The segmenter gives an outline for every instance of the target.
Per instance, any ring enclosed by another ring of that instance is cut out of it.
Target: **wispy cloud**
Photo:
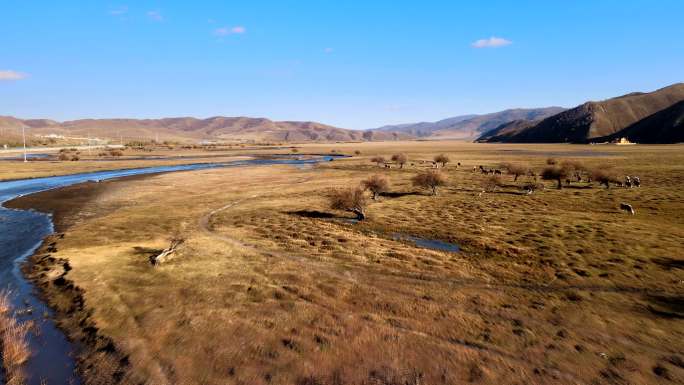
[[[473,48],[494,48],[506,46],[512,44],[512,41],[508,40],[504,38],[496,37],[493,36],[487,39],[481,39],[476,41],[471,44]]]
[[[330,53],[334,52],[334,49],[329,47],[325,48],[324,48],[323,52],[326,53]]]
[[[128,11],[128,7],[126,6],[121,6],[119,7],[110,9],[109,14],[113,16],[120,16],[125,15]]]
[[[0,70],[0,81],[12,81],[24,79],[29,76],[27,74],[11,70]]]
[[[155,21],[163,21],[164,19],[164,18],[159,11],[148,11],[147,14],[147,16],[151,19]]]
[[[246,33],[246,28],[243,26],[236,26],[232,27],[223,27],[217,28],[214,30],[214,34],[218,36],[225,36],[233,34],[242,34]]]

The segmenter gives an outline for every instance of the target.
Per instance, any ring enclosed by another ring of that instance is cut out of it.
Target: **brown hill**
[[[535,125],[524,129],[517,133],[503,138],[497,138],[498,141],[527,143],[544,142],[572,142],[579,143],[591,141],[614,134],[639,121],[684,99],[684,83],[679,83],[648,93],[633,93],[599,102],[588,102],[574,108],[547,118]]]
[[[368,132],[344,129],[314,122],[280,121],[273,121],[263,118],[231,117],[214,117],[206,119],[200,119],[188,117],[155,119],[86,119],[60,122],[44,119],[23,120],[12,117],[0,117],[0,127],[11,131],[25,126],[31,134],[38,135],[56,134],[74,137],[94,137],[116,139],[122,137],[128,139],[191,140],[209,139],[214,140],[281,141],[299,142],[306,141],[345,141],[390,140],[410,138],[410,135],[387,132]]]

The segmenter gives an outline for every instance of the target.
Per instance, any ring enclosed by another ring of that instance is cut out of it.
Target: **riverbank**
[[[91,317],[91,311],[86,305],[84,291],[73,282],[68,275],[71,268],[67,259],[52,256],[58,251],[58,244],[73,223],[77,220],[85,205],[105,193],[112,192],[116,185],[146,178],[151,175],[137,175],[109,181],[82,183],[20,197],[6,203],[4,207],[25,210],[33,210],[50,214],[56,232],[46,237],[38,250],[26,260],[21,269],[23,274],[37,289],[39,296],[54,312],[53,316],[56,324],[74,344],[77,352],[76,361],[79,376],[84,384],[116,384],[127,383],[128,357],[119,350],[112,339],[102,334]]]
[[[32,210],[28,212],[5,210],[4,216],[30,217],[46,219],[44,215],[30,213],[35,210],[49,214],[51,218],[49,228],[62,231],[79,222],[89,212],[82,208],[99,195],[117,193],[116,183],[124,183],[154,175],[158,176],[170,172],[253,165],[300,164],[313,164],[320,160],[308,156],[300,160],[284,159],[280,156],[261,156],[257,159],[215,164],[198,164],[130,170],[124,170],[20,181],[1,184],[4,206],[11,209]],[[72,268],[67,259],[55,257],[57,241],[64,239],[64,233],[58,233],[46,237],[40,246],[23,266],[24,276],[40,289],[42,297],[55,313],[56,323],[79,348],[78,366],[83,377],[87,379],[86,383],[100,383],[100,379],[108,379],[105,383],[110,384],[112,377],[122,381],[126,378],[121,368],[127,361],[126,355],[120,355],[111,340],[99,333],[96,324],[90,320],[90,311],[84,308],[85,299],[84,290],[76,285],[67,275]],[[60,344],[58,339],[51,339],[46,351],[40,347],[39,356],[49,359],[52,352],[53,361],[59,357],[68,357],[52,349],[63,345],[66,350],[72,347],[65,341]],[[49,368],[31,361],[31,384],[36,383]],[[22,297],[26,298],[31,288],[26,288],[27,284],[20,284]],[[43,335],[48,329],[41,327],[35,337]],[[14,254],[8,249],[4,259],[10,259]],[[3,229],[12,237],[12,228]],[[13,196],[22,196],[17,199],[5,201]],[[24,298],[29,314],[31,308]],[[80,180],[88,182],[71,185]],[[45,228],[41,232],[48,230],[45,225],[38,225]],[[56,382],[66,382],[66,377]],[[41,302],[33,297],[32,302]],[[68,370],[63,375],[70,375]],[[324,156],[321,160],[328,161]],[[119,179],[107,180],[114,177]]]

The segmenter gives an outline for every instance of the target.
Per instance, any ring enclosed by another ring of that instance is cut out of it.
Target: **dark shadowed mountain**
[[[29,134],[52,134],[81,137],[118,138],[122,136],[126,138],[158,138],[165,140],[191,140],[208,139],[300,142],[305,141],[359,141],[404,139],[412,137],[405,134],[386,131],[374,132],[343,129],[315,122],[273,121],[263,118],[231,117],[214,117],[206,119],[200,119],[188,117],[155,119],[88,119],[60,122],[44,119],[35,119],[23,120],[12,117],[0,117],[0,127],[9,133],[25,126]]]
[[[498,112],[480,115],[466,115],[454,117],[434,122],[424,122],[412,124],[391,125],[373,129],[374,132],[390,131],[406,133],[418,137],[436,139],[473,139],[479,136],[484,132],[488,131],[508,122],[516,120],[535,120],[542,119],[560,112],[564,111],[564,108],[558,107],[548,107],[546,108],[522,109],[511,109]]]
[[[541,120],[515,120],[500,125],[495,128],[485,132],[475,141],[479,142],[502,142],[528,128],[538,124]]]
[[[624,137],[629,139],[631,142],[642,143],[680,143],[684,142],[684,100],[643,119],[616,133],[606,137],[598,139],[597,141],[610,141]]]
[[[587,102],[575,108],[557,114],[528,127],[519,126],[511,128],[501,127],[505,132],[482,139],[488,141],[499,141],[517,143],[552,143],[563,142],[582,143],[601,140],[619,132],[660,111],[666,109],[684,99],[684,83],[679,83],[648,93],[633,93],[599,102]]]

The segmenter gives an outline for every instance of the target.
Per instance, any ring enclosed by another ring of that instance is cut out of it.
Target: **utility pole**
[[[87,138],[87,146],[88,154],[90,157],[91,153],[91,145],[89,132],[88,131]]]
[[[25,164],[27,161],[27,156],[26,143],[25,128],[26,127],[22,126],[23,145],[24,151],[24,155],[23,153],[24,159]]]

